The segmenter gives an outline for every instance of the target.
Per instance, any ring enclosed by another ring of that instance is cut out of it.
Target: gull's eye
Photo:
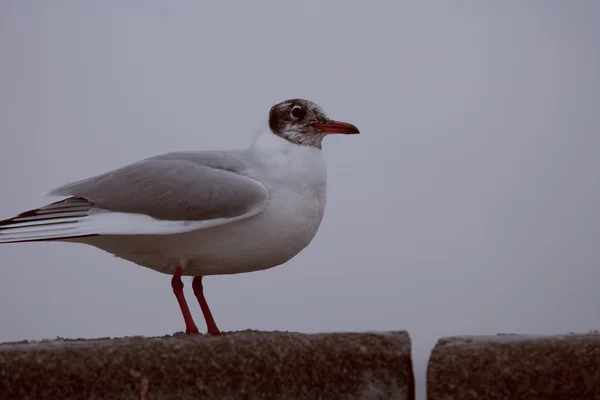
[[[298,106],[294,106],[291,111],[291,114],[294,118],[299,119],[303,118],[304,117],[306,113],[304,109],[302,107]]]

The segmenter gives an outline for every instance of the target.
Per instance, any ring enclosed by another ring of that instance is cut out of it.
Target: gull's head
[[[347,123],[329,119],[321,107],[310,101],[302,99],[290,99],[277,104],[270,109],[269,118],[269,128],[275,134],[295,144],[315,147],[321,149],[323,138],[328,134],[358,134],[359,130],[354,125]]]

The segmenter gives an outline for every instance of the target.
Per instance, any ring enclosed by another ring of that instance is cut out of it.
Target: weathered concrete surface
[[[406,332],[313,334],[245,331],[225,334],[219,337],[178,335],[155,338],[136,337],[117,339],[77,340],[59,340],[0,344],[0,399],[6,399],[211,399],[250,399],[261,398],[286,399],[414,399],[414,389],[410,338]]]
[[[555,336],[532,336],[512,335],[451,337],[440,339],[432,352],[427,371],[427,386],[428,400],[506,399],[567,400],[600,399],[600,334],[595,333]]]

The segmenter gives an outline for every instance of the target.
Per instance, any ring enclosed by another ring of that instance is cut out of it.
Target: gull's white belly
[[[295,256],[311,242],[317,232],[323,216],[324,206],[317,196],[299,198],[286,204],[283,198],[294,198],[287,195],[279,199],[275,197],[265,212],[254,217],[231,224],[217,227],[213,229],[195,231],[174,240],[187,251],[188,262],[184,269],[184,275],[207,275],[241,273],[271,268],[286,262]],[[175,250],[175,242],[168,247]]]

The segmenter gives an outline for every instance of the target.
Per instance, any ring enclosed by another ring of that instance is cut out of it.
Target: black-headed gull
[[[308,245],[316,234],[323,216],[326,202],[326,164],[321,150],[324,137],[331,133],[358,134],[359,130],[353,125],[329,119],[320,107],[313,102],[301,99],[291,99],[275,105],[270,109],[268,120],[257,132],[250,146],[241,150],[176,152],[156,156],[85,180],[67,184],[51,191],[50,195],[63,196],[67,198],[0,222],[0,243],[47,241],[64,241],[88,244],[135,263],[173,276],[171,283],[183,315],[187,333],[198,333],[183,294],[182,275],[193,276],[193,291],[199,302],[210,334],[220,334],[203,294],[202,277],[208,275],[243,273],[271,268],[287,262]]]

